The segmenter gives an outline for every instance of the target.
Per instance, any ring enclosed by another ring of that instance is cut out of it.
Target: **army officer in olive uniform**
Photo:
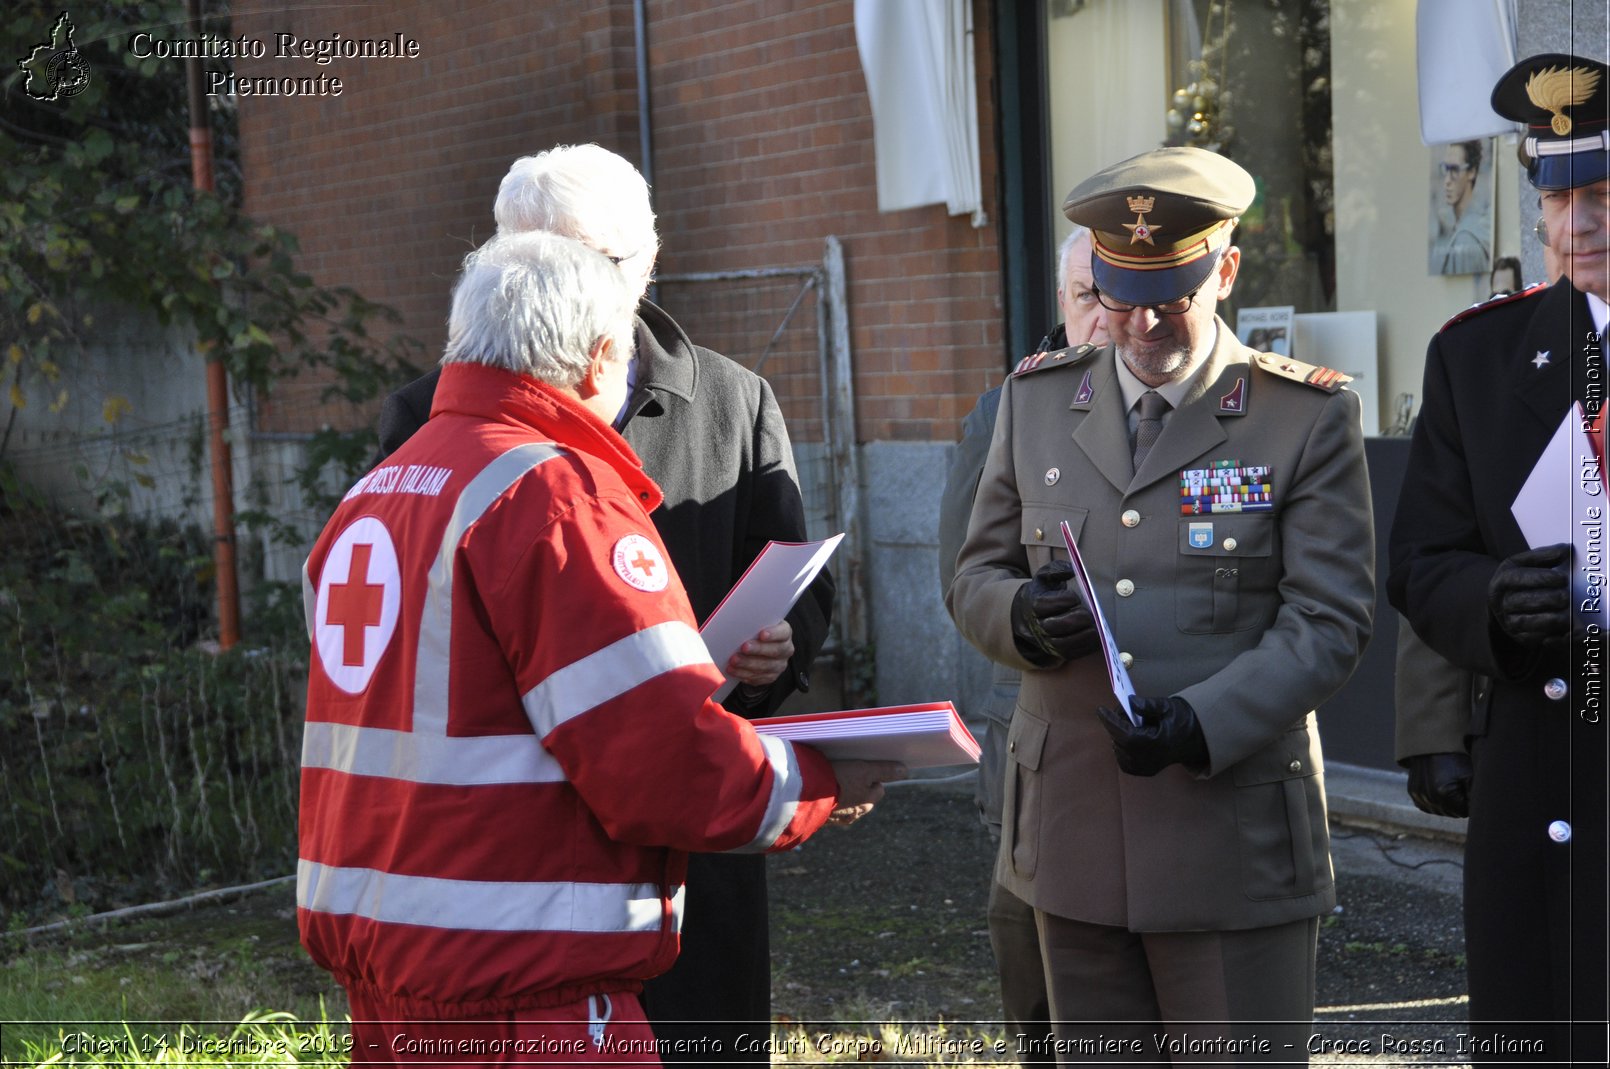
[[[1315,709],[1342,686],[1361,658],[1374,602],[1372,518],[1358,402],[1339,373],[1244,348],[1215,312],[1235,283],[1241,253],[1230,242],[1235,221],[1254,198],[1253,178],[1223,156],[1187,147],[1143,153],[1093,176],[1068,195],[1064,214],[1094,231],[1093,272],[1112,344],[1029,357],[1008,380],[948,604],[961,632],[990,658],[1026,671],[1011,730],[998,880],[1034,906],[1063,1061],[1146,1061],[1160,1054],[1241,1062],[1302,1060],[1313,1009],[1317,918],[1335,905]],[[1136,690],[1136,724],[1118,710],[1087,611],[1074,589],[1059,523],[1069,523]]]

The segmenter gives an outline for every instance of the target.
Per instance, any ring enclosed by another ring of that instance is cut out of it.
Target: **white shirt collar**
[[[1595,330],[1601,337],[1604,335],[1608,321],[1610,321],[1610,306],[1602,299],[1595,294],[1587,293],[1586,296]]]

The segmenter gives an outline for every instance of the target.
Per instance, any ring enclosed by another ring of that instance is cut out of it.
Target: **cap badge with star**
[[[1526,133],[1519,152],[1533,186],[1541,190],[1560,190],[1591,184],[1610,176],[1610,81],[1604,77],[1608,68],[1603,62],[1562,53],[1546,53],[1523,59],[1503,75],[1495,85],[1491,99],[1492,109],[1503,117],[1525,125]]]
[[[1146,222],[1145,215],[1154,210],[1155,197],[1127,197],[1128,209],[1136,213],[1135,223],[1123,223],[1124,228],[1131,233],[1130,244],[1141,242],[1154,245],[1152,234],[1155,228]]]
[[[1097,289],[1116,300],[1137,305],[1165,303],[1191,294],[1202,285],[1217,262],[1219,252],[1229,245],[1235,224],[1254,199],[1257,187],[1251,175],[1226,157],[1195,147],[1169,147],[1137,155],[1094,174],[1069,193],[1062,206],[1065,217],[1092,230],[1092,269]]]

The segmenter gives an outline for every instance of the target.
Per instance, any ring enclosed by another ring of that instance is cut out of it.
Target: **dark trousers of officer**
[[[1010,892],[997,881],[992,880],[987,911],[989,934],[1001,985],[1003,1009],[1008,1027],[1008,1037],[1022,1064],[1048,1064],[1055,1059],[1042,1053],[1054,1049],[1047,1041],[1052,1036],[1049,998],[1033,908]]]
[[[1037,910],[1035,914],[1045,960],[1060,1064],[1209,1063],[1306,1062],[1314,1009],[1318,918],[1267,927],[1233,931],[1143,933],[1071,920]]]

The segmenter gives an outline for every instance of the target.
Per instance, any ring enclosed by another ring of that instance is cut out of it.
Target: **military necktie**
[[[1138,400],[1139,418],[1135,438],[1133,458],[1133,469],[1138,472],[1151,449],[1162,431],[1164,415],[1171,407],[1168,401],[1154,390],[1147,390]]]

